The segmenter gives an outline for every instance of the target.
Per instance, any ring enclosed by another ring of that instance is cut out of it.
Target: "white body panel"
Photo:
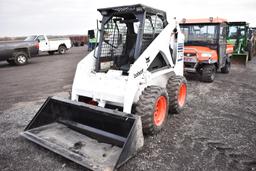
[[[132,105],[136,103],[145,87],[152,85],[156,85],[165,88],[168,79],[173,72],[177,75],[183,75],[183,69],[184,37],[181,33],[178,24],[174,21],[168,24],[164,29],[154,40],[139,57],[130,68],[128,76],[124,76],[120,70],[110,70],[105,73],[98,73],[94,72],[96,60],[92,52],[79,62],[74,79],[72,90],[72,100],[77,101],[79,96],[83,96],[90,97],[99,102],[100,106],[104,107],[105,104],[114,104],[123,107],[123,112],[131,113]],[[168,66],[157,71],[149,72],[148,68],[159,52],[169,64]],[[170,51],[169,46],[170,44],[177,49],[173,50],[176,52],[176,60],[174,63]],[[177,41],[171,38],[172,32],[175,26],[179,32]]]
[[[49,38],[45,35],[39,35],[34,39],[36,40],[43,37],[45,39],[41,39],[39,43],[39,50],[43,52],[48,51],[57,51],[59,47],[59,46],[63,45],[68,49],[70,49],[72,47],[71,40],[68,38],[61,38],[47,39]]]

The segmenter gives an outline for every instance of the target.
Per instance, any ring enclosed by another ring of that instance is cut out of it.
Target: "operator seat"
[[[128,34],[127,37],[126,43],[122,57],[120,60],[120,69],[124,71],[124,72],[128,72],[128,71],[130,68],[130,63],[131,65],[134,61],[134,55],[135,51],[136,43],[137,34],[133,33],[135,34]]]

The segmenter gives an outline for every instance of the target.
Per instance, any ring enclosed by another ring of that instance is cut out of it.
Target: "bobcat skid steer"
[[[22,134],[26,138],[36,143],[92,170],[113,170],[119,167],[130,158],[143,146],[144,140],[143,134],[155,134],[163,128],[167,121],[168,113],[178,113],[185,106],[187,87],[186,81],[183,75],[183,56],[184,38],[176,21],[167,23],[166,12],[151,8],[140,4],[135,5],[98,9],[102,16],[101,27],[99,30],[99,43],[96,49],[89,54],[82,60],[78,64],[73,84],[72,91],[71,100],[49,97]]]

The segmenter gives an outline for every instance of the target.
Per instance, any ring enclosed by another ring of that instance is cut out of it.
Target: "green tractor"
[[[229,27],[229,30],[227,42],[228,44],[232,44],[234,46],[234,50],[231,58],[231,62],[237,64],[242,64],[246,65],[249,59],[250,61],[251,59],[251,44],[249,38],[249,23],[243,22],[230,22],[228,23]]]

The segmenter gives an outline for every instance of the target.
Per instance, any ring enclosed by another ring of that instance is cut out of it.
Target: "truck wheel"
[[[58,50],[59,54],[65,54],[66,52],[66,47],[64,46],[59,46]]]
[[[169,101],[168,95],[166,89],[156,86],[149,86],[144,89],[144,90],[140,96],[137,104],[135,110],[137,115],[141,116],[143,131],[144,134],[148,134],[152,135],[158,132],[163,128],[166,123],[168,115]]]
[[[202,73],[201,77],[202,75],[201,80],[204,82],[213,82],[214,78],[215,80],[216,71],[216,67],[213,65],[204,65],[202,69]]]
[[[227,61],[226,60],[225,65],[222,69],[221,67],[221,72],[224,73],[229,73],[230,72],[231,64],[231,63]]]
[[[171,76],[168,80],[166,86],[169,98],[169,112],[172,113],[180,113],[184,107],[186,103],[187,91],[187,82],[185,78],[186,77],[180,76]]]
[[[54,51],[48,51],[49,56],[50,55],[54,55]]]
[[[28,61],[28,54],[24,52],[16,52],[14,55],[14,63],[17,65],[25,65]]]
[[[11,65],[15,65],[15,64],[14,60],[7,59],[9,60],[5,60]]]

